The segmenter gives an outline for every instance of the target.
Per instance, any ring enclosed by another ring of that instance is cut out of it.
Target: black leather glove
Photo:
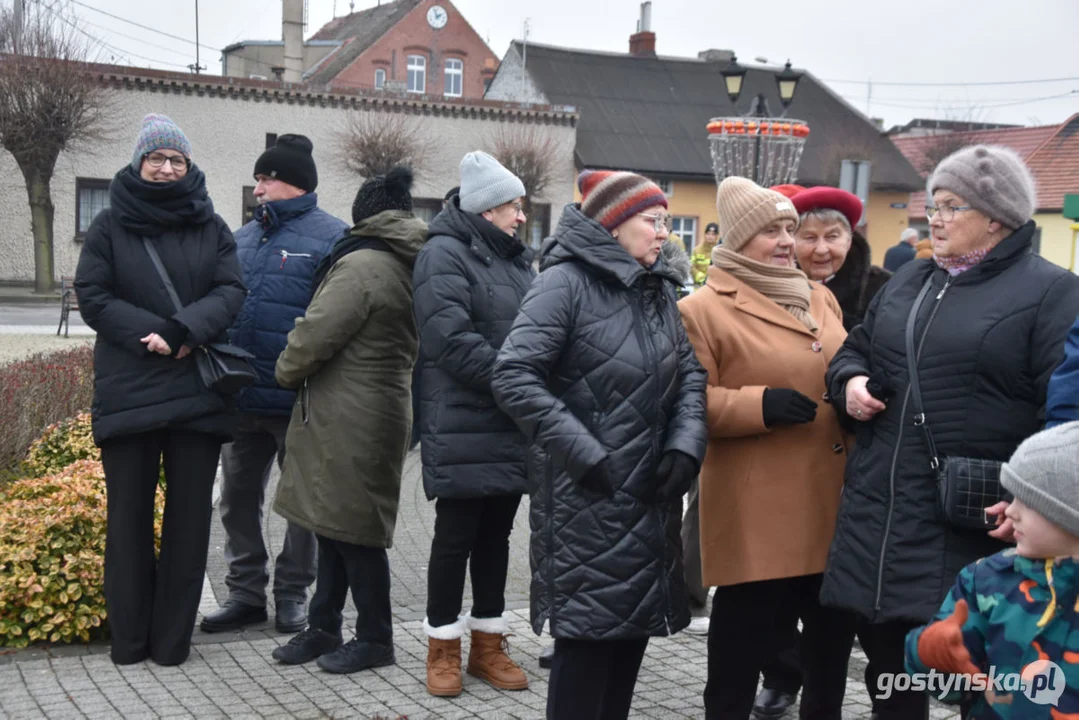
[[[657,478],[659,485],[656,494],[656,501],[665,502],[669,500],[679,499],[689,491],[693,480],[697,475],[698,470],[696,460],[681,451],[672,450],[663,454],[657,469]]]
[[[792,389],[782,388],[764,390],[763,399],[763,417],[765,426],[802,424],[812,422],[815,418],[818,404],[806,396]]]
[[[614,496],[614,491],[611,482],[609,460],[606,458],[591,468],[579,482],[582,487],[587,490],[604,496],[609,498]]]

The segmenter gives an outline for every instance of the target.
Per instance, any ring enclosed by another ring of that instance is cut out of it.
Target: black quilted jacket
[[[828,370],[827,383],[837,411],[845,418],[845,384],[852,376],[884,372],[896,393],[885,410],[871,421],[868,433],[861,433],[847,463],[843,495],[821,594],[823,604],[855,610],[875,622],[899,620],[927,621],[935,614],[961,568],[977,559],[995,553],[1004,546],[983,532],[953,529],[940,518],[925,436],[913,423],[904,333],[912,303],[928,277],[933,286],[915,322],[915,337],[921,348],[917,365],[927,418],[941,454],[1006,461],[1023,440],[1042,428],[1048,380],[1063,356],[1063,342],[1079,309],[1079,278],[1031,253],[1032,221],[999,244],[980,264],[952,279],[931,260],[916,260],[903,265],[871,303],[863,323],[852,331]],[[927,320],[936,306],[936,314],[926,333]]]
[[[656,467],[664,451],[678,450],[701,462],[706,449],[705,376],[689,343],[677,309],[675,290],[683,280],[667,269],[662,257],[649,272],[631,258],[601,226],[584,216],[576,206],[568,206],[544,253],[541,274],[534,282],[497,360],[492,386],[498,402],[537,447],[538,485],[531,502],[532,625],[538,634],[548,618],[553,637],[601,640],[671,635],[687,625],[688,615],[677,534],[668,532],[673,503],[656,504]],[[610,463],[615,493],[612,500],[582,489],[577,481],[605,457]]]
[[[490,387],[494,362],[535,274],[531,264],[532,254],[517,238],[503,233],[481,217],[458,209],[457,198],[430,223],[429,239],[417,257],[413,272],[415,317],[420,335],[417,382],[414,387],[420,439],[424,489],[428,498],[470,498],[527,493],[530,487],[526,471],[527,446],[515,423],[496,406]]]

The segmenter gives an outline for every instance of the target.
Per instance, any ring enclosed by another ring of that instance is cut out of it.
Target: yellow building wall
[[[1074,251],[1074,238],[1073,221],[1060,214],[1041,213],[1032,217],[1041,230],[1040,256],[1058,265],[1076,272],[1079,268],[1073,267]]]
[[[674,181],[671,194],[668,198],[668,210],[672,216],[696,218],[696,227],[693,247],[702,242],[706,225],[713,222],[718,223],[718,215],[716,207],[716,195],[717,187],[714,182],[702,182]]]
[[[872,263],[879,266],[883,263],[885,252],[899,242],[900,235],[908,226],[908,212],[907,205],[911,194],[900,192],[871,192],[866,207],[866,224],[864,232],[871,248]],[[899,208],[892,208],[892,204],[903,205]]]

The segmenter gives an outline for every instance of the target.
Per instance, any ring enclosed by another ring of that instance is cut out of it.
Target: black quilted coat
[[[532,254],[517,237],[506,234],[480,216],[459,210],[457,197],[429,225],[429,239],[417,257],[413,272],[415,317],[420,335],[415,410],[418,414],[424,489],[428,498],[472,498],[527,493],[530,487],[526,469],[527,446],[515,423],[496,406],[490,387],[495,359],[534,277]]]
[[[498,358],[492,385],[497,401],[536,446],[538,485],[531,498],[532,623],[537,634],[548,619],[553,637],[602,640],[671,635],[689,624],[677,533],[668,533],[672,505],[655,502],[657,464],[664,451],[678,450],[701,462],[706,449],[705,376],[689,343],[676,306],[676,289],[683,281],[660,260],[648,271],[630,257],[603,227],[582,214],[577,206],[568,206],[544,251],[540,276],[534,281]],[[604,458],[609,460],[615,497],[609,499],[581,488],[577,481]]]
[[[877,295],[860,326],[855,328],[831,363],[826,380],[837,411],[845,418],[845,384],[852,376],[884,372],[896,394],[869,424],[870,433],[861,433],[847,463],[844,490],[821,593],[823,604],[854,610],[875,622],[902,620],[925,622],[935,614],[961,567],[1005,547],[981,531],[958,530],[946,524],[938,513],[935,484],[924,433],[914,425],[904,335],[908,314],[923,283],[931,277],[932,289],[915,320],[915,337],[921,348],[917,366],[928,420],[941,454],[1007,460],[1023,440],[1042,428],[1048,380],[1062,358],[1065,336],[1079,309],[1079,278],[1030,252],[1034,225],[1031,221],[996,246],[980,264],[953,278],[929,260],[916,260],[903,265]],[[926,332],[926,324],[935,307],[937,312]]]

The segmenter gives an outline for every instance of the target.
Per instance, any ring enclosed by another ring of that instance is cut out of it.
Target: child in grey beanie
[[[1070,422],[1034,435],[1022,443],[1002,469],[1001,484],[1016,497],[1005,513],[1014,523],[1017,545],[964,567],[931,624],[911,630],[906,639],[906,668],[908,673],[924,675],[933,672],[966,675],[967,685],[942,682],[928,689],[947,703],[971,702],[966,718],[1022,719],[1075,717],[1079,709],[1079,665],[1075,661],[1079,647],[1079,635],[1073,631],[1079,615],[1076,599],[1079,588],[1079,422]],[[996,681],[974,686],[974,678],[987,673]],[[1026,683],[994,682],[1010,676]]]
[[[1040,558],[1079,554],[1079,421],[1066,423],[1038,433],[1023,442],[1001,470],[1001,484],[1015,497],[1006,514],[1015,524],[1017,548],[1020,555]]]

